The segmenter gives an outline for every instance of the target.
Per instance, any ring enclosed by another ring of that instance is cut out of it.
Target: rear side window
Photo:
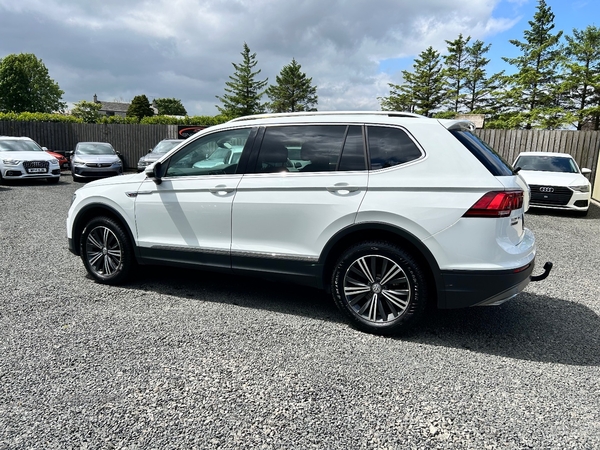
[[[273,126],[266,129],[257,160],[255,171],[259,173],[278,172],[300,172],[304,173],[317,172],[359,170],[365,170],[365,154],[361,128],[357,126],[335,125],[300,125],[296,126]]]
[[[376,170],[386,168],[405,163],[418,159],[422,156],[422,152],[416,145],[406,132],[399,128],[371,126],[368,129],[368,141],[371,169]]]
[[[472,133],[467,131],[451,130],[451,132],[494,176],[507,176],[514,175],[513,170],[509,163],[504,160],[498,153]]]

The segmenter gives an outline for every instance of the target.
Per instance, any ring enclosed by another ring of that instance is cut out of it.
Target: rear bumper
[[[473,306],[485,306],[498,305],[514,297],[528,286],[534,267],[534,260],[531,263],[523,267],[511,270],[489,271],[446,271],[442,272],[445,288],[445,305],[440,305],[441,308],[448,309],[461,308]]]

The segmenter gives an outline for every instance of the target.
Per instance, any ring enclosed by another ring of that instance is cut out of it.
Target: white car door
[[[159,184],[150,178],[144,181],[137,192],[135,211],[138,245],[142,258],[173,261],[230,268],[231,222],[232,203],[242,175],[237,173],[237,164],[233,164],[224,156],[222,164],[216,164],[213,156],[210,164],[198,164],[217,152],[223,152],[224,148],[244,146],[250,133],[250,128],[217,132],[206,135],[192,141],[161,164],[168,166]]]
[[[232,225],[232,262],[234,269],[263,270],[271,272],[291,272],[301,269],[296,264],[306,267],[314,266],[325,244],[339,230],[354,223],[359,206],[366,192],[368,178],[361,127],[340,125],[303,125],[299,126],[277,126],[266,128],[253,173],[246,173],[238,186],[233,208]]]

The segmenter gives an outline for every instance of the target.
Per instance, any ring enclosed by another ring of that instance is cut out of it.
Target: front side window
[[[170,158],[165,176],[172,177],[206,175],[233,174],[237,173],[238,164],[242,153],[250,135],[251,129],[246,127],[245,129],[225,130],[200,137],[182,148]]]
[[[374,170],[382,169],[409,162],[418,159],[422,156],[422,152],[404,130],[398,128],[375,126],[370,126],[368,129],[368,140],[371,169]]]
[[[283,172],[295,172],[308,173],[344,170],[365,170],[365,154],[361,126],[335,125],[300,125],[298,126],[275,126],[266,128],[254,171],[258,173]]]

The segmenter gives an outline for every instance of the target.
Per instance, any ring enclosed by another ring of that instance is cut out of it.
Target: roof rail
[[[424,116],[418,114],[406,112],[390,111],[311,111],[306,111],[304,112],[272,113],[268,113],[253,115],[239,117],[231,120],[228,122],[236,122],[248,120],[290,117],[315,116],[342,115],[378,115],[392,117],[419,118],[423,118]]]

